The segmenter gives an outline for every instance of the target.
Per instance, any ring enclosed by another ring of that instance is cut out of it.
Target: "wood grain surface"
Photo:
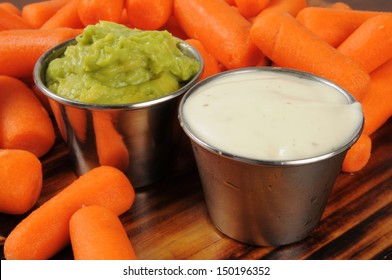
[[[320,224],[309,237],[300,242],[280,247],[259,247],[246,245],[228,238],[216,229],[209,218],[205,205],[200,181],[188,139],[184,135],[181,143],[179,156],[173,173],[165,180],[145,188],[138,189],[134,205],[129,211],[120,216],[122,221],[139,259],[292,259],[392,259],[392,118],[382,128],[372,135],[373,147],[371,160],[363,170],[354,174],[342,173],[338,176]],[[42,158],[44,175],[43,189],[36,207],[42,204],[77,178],[72,162],[64,142],[58,136],[56,143],[51,152]],[[0,214],[0,235],[6,237],[9,233],[26,215],[12,215]],[[392,1],[344,1],[353,6],[367,4],[367,9],[392,11]],[[69,245],[52,259],[73,259],[72,250]],[[11,1],[19,5],[30,1]],[[2,245],[0,251],[0,258],[4,258]]]

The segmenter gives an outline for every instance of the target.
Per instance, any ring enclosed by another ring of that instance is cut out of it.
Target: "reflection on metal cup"
[[[274,166],[250,164],[230,159],[199,146],[193,142],[194,153],[197,161],[201,180],[209,213],[214,223],[220,231],[233,238],[246,243],[264,246],[269,245],[276,246],[291,243],[302,239],[308,236],[318,224],[323,212],[337,175],[340,171],[342,161],[345,153],[315,163],[292,166]]]
[[[261,160],[232,154],[208,143],[189,123],[191,115],[185,117],[184,108],[188,98],[204,87],[211,88],[211,82],[230,75],[240,75],[249,72],[276,72],[311,80],[334,87],[342,94],[348,105],[355,102],[354,98],[342,89],[326,80],[309,74],[287,69],[262,67],[235,70],[220,74],[201,82],[190,89],[182,99],[179,109],[179,117],[181,125],[191,141],[200,177],[209,214],[216,227],[223,233],[232,238],[245,243],[263,246],[278,246],[302,240],[310,234],[318,225],[327,203],[331,190],[340,171],[346,152],[357,140],[362,130],[363,122],[362,112],[358,113],[362,118],[353,127],[354,134],[344,143],[331,152],[311,157],[291,160]],[[201,103],[196,106],[210,106],[211,104]],[[214,97],[214,92],[209,92],[209,96]],[[208,130],[203,127],[203,134]],[[242,93],[247,90],[244,85]]]
[[[184,54],[198,60],[201,66],[200,72],[178,90],[169,95],[149,101],[131,104],[117,105],[105,105],[87,104],[70,100],[59,96],[49,90],[45,85],[45,74],[49,62],[63,54],[67,46],[76,42],[72,39],[59,45],[45,53],[38,61],[34,70],[34,78],[38,87],[48,98],[61,135],[68,147],[75,164],[77,173],[81,175],[100,165],[110,165],[119,168],[127,175],[135,188],[149,185],[168,176],[171,170],[176,153],[176,148],[182,132],[177,120],[176,115],[180,98],[192,85],[196,83],[202,71],[203,66],[202,59],[197,50],[185,42],[179,41],[178,46]]]

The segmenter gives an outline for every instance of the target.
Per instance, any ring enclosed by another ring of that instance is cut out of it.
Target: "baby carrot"
[[[238,8],[239,13],[244,16],[244,17],[249,18],[256,16],[258,14],[269,4],[270,0],[234,0],[235,4]]]
[[[125,9],[125,4],[124,6],[124,10],[123,8],[122,14],[120,19],[119,24],[122,24],[129,27],[129,28],[133,28],[134,27],[130,24],[127,13]]]
[[[25,150],[5,149],[0,149],[0,213],[17,214],[22,214],[30,210],[34,206],[38,199],[41,192],[42,184],[42,168],[40,160],[33,154]]]
[[[188,35],[185,33],[174,14],[172,14],[161,29],[162,30],[166,30],[172,34],[174,36],[183,40],[189,39]]]
[[[199,40],[202,43],[206,50],[228,69],[239,68],[249,66],[253,66],[260,61],[263,55],[250,39],[250,33],[251,23],[238,13],[238,11],[224,1],[218,0],[202,1],[204,0],[174,0],[174,13],[183,29],[190,38]]]
[[[0,4],[0,8],[2,8],[6,10],[19,16],[21,16],[21,12],[18,7],[13,4],[14,3],[8,2],[1,2]]]
[[[97,152],[100,165],[107,165],[115,167],[123,171],[127,170],[129,163],[129,157],[128,150],[121,136],[115,127],[116,117],[110,113],[103,111],[93,111],[93,124],[94,128]]]
[[[96,205],[83,207],[75,212],[70,219],[70,239],[75,260],[134,260],[136,257],[134,250],[125,230],[118,216],[108,209],[104,207]]]
[[[392,13],[390,14],[385,14],[376,16],[367,20],[352,33],[337,49],[341,52],[362,64],[367,71],[369,73],[387,61],[392,58]]]
[[[27,4],[23,6],[22,11],[22,17],[27,20],[30,24],[36,28],[39,28],[61,8],[69,1],[67,0],[44,0],[46,1],[41,1]]]
[[[78,12],[78,8],[79,0],[68,0],[66,4],[62,7],[51,17],[41,26],[41,29],[52,29],[61,27],[65,27],[79,29],[83,28],[84,26],[79,17]]]
[[[153,30],[161,28],[167,21],[172,14],[173,0],[151,0],[147,1],[143,0],[125,0],[125,6],[129,19],[130,24],[138,28],[144,30]]]
[[[124,8],[124,0],[79,0],[77,7],[77,12],[80,19],[82,23],[86,26],[91,24],[92,25],[97,24],[101,20],[109,21],[119,23],[121,19]]]
[[[37,86],[34,81],[34,78],[31,76],[32,77],[20,79],[34,92],[34,93],[41,103],[50,116],[52,116],[52,114],[50,106],[49,101],[46,95],[42,93],[42,92]]]
[[[30,260],[35,259],[47,259],[53,256],[68,244],[70,240],[69,231],[69,222],[72,216],[76,211],[84,206],[99,205],[106,207],[118,215],[122,214],[130,208],[134,200],[134,190],[131,184],[125,175],[116,168],[105,166],[94,168],[84,175],[83,175],[57,194],[43,204],[18,224],[8,236],[4,245],[4,255],[6,259],[26,259]]]
[[[39,157],[47,153],[53,145],[55,140],[55,134],[52,122],[48,114],[32,90],[19,80],[8,76],[0,76],[0,147],[8,149],[21,149],[29,151]]]
[[[0,26],[0,30],[4,30],[23,29],[32,29],[33,27],[30,23],[20,16],[12,12],[0,7],[0,19],[1,17]]]
[[[34,65],[39,58],[44,52],[62,42],[72,38],[81,33],[81,31],[79,30],[68,28],[58,28],[50,30],[34,29],[5,30],[0,32],[0,75],[6,75],[18,78],[27,78],[32,77]]]
[[[351,6],[346,3],[342,2],[334,2],[336,3],[332,3],[330,6],[330,8],[339,9],[352,10]]]
[[[298,13],[296,18],[306,27],[318,36],[334,47],[337,47],[350,35],[363,23],[367,20],[375,16],[382,14],[381,12],[356,10],[342,9],[319,7],[308,7],[303,9]]]
[[[349,172],[347,173],[357,172],[364,168],[368,162],[371,156],[372,142],[371,138],[363,132],[357,141],[348,151],[343,162],[342,169],[343,172]]]
[[[271,0],[267,6],[261,11],[257,17],[264,15],[268,13],[282,13],[286,12],[294,16],[296,16],[298,12],[307,7],[307,1],[305,0]]]
[[[369,135],[370,135],[380,128],[392,115],[392,85],[391,81],[392,75],[392,58],[389,61],[378,68],[370,74],[371,79],[369,88],[361,103],[365,119],[364,128],[364,132]]]
[[[256,20],[251,30],[251,35],[253,40],[263,53],[279,66],[305,71],[325,78],[331,80],[345,89],[360,101],[367,89],[370,79],[368,74],[359,63],[344,55],[315,35],[290,15],[286,14],[271,14],[260,17]]]
[[[201,56],[202,56],[204,64],[203,72],[199,79],[200,80],[202,80],[208,77],[221,72],[222,71],[218,61],[212,55],[207,52],[201,42],[195,39],[187,39],[186,42],[187,42],[197,49]]]

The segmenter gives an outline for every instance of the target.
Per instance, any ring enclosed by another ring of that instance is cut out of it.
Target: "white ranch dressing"
[[[358,102],[350,104],[348,99],[337,89],[322,82],[277,72],[259,71],[252,72],[239,72],[234,75],[223,75],[195,89],[186,100],[183,106],[183,118],[194,135],[207,144],[223,152],[242,157],[258,160],[295,160],[319,156],[333,151],[343,146],[352,139],[361,124],[363,116],[361,106]]]

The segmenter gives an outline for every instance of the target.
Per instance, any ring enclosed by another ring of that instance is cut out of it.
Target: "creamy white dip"
[[[296,160],[318,156],[332,152],[348,143],[355,135],[362,122],[363,116],[361,106],[358,102],[350,103],[349,99],[335,87],[318,81],[278,72],[261,71],[245,72],[238,72],[233,75],[224,75],[196,88],[183,103],[183,120],[188,126],[191,133],[205,143],[223,152],[242,157],[259,160]]]

